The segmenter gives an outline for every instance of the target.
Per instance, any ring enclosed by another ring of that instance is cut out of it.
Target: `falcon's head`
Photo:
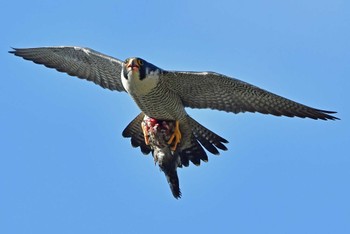
[[[131,90],[145,91],[153,88],[158,84],[159,75],[163,70],[154,65],[140,58],[136,57],[132,57],[125,60],[123,64],[122,73],[122,82],[125,89],[130,93]]]
[[[162,70],[161,69],[154,65],[140,58],[136,57],[134,57],[126,59],[123,65],[123,75],[125,79],[128,79],[131,75],[139,77],[140,81],[146,78],[150,75],[154,75],[160,72]]]

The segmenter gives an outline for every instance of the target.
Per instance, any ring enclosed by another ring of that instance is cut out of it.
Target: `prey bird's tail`
[[[155,147],[154,151],[153,152],[153,156],[156,163],[158,163],[158,164],[160,168],[164,173],[173,195],[176,199],[181,198],[181,193],[180,189],[178,176],[177,171],[177,167],[179,166],[180,160],[179,156],[176,152],[172,152],[169,147],[165,148],[161,148]]]
[[[169,185],[173,195],[176,199],[181,198],[181,193],[179,185],[179,181],[177,173],[177,169],[170,171],[166,173],[167,172],[164,172]]]

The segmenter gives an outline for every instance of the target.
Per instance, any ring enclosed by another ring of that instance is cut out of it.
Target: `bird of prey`
[[[123,130],[123,136],[131,138],[132,146],[139,147],[144,154],[152,153],[155,161],[159,164],[160,168],[165,174],[174,197],[178,199],[181,195],[176,169],[183,166],[188,166],[190,161],[195,165],[199,165],[201,161],[208,161],[207,153],[203,148],[214,155],[219,154],[219,150],[227,150],[225,145],[228,141],[201,125],[187,114],[185,108],[206,108],[235,113],[244,112],[258,112],[271,115],[328,120],[339,119],[332,115],[336,112],[317,109],[298,103],[237,79],[213,72],[171,71],[162,69],[138,57],[132,57],[123,61],[88,48],[68,46],[58,46],[56,47],[48,47],[13,49],[10,53],[68,74],[74,76],[91,81],[100,86],[115,91],[124,91],[130,95],[142,112]]]

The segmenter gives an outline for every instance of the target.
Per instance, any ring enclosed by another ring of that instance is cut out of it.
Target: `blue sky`
[[[0,47],[1,74],[0,97],[1,110],[0,124],[0,233],[190,233],[337,233],[350,233],[349,145],[350,141],[349,81],[350,29],[349,1],[342,0],[246,1],[125,1],[21,1],[0,1],[1,42]],[[229,140],[228,150],[219,156],[210,156],[208,163],[179,170],[183,198],[177,201],[172,197],[164,176],[154,164],[152,158],[131,147],[129,140],[121,137],[122,130],[139,111],[127,94],[108,91],[90,83],[23,60],[7,53],[10,47],[36,47],[50,45],[69,45],[86,46],[121,59],[133,56],[139,56],[165,69],[207,71],[214,71],[235,77],[286,97],[317,108],[337,111],[341,121],[318,121],[244,113],[236,115],[217,111],[201,110],[189,110],[190,114],[205,126]]]

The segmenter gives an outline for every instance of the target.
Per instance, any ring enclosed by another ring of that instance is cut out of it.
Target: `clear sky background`
[[[1,69],[0,104],[0,233],[40,233],[217,233],[350,233],[350,126],[349,95],[350,53],[350,2],[346,0],[236,1],[190,1],[186,0],[170,1],[19,1],[13,0],[0,2],[0,65]],[[245,113],[236,115],[223,112],[206,110],[188,110],[200,123],[229,140],[228,149],[219,156],[210,155],[208,163],[178,170],[184,198],[177,200],[173,198],[164,176],[154,164],[152,157],[142,155],[139,149],[132,148],[129,139],[122,138],[121,132],[140,111],[127,94],[108,91],[90,83],[24,60],[7,53],[10,47],[34,47],[51,45],[67,45],[86,46],[121,59],[133,56],[139,56],[165,69],[205,71],[214,71],[235,77],[286,97],[317,108],[337,111],[341,121],[319,121]]]

